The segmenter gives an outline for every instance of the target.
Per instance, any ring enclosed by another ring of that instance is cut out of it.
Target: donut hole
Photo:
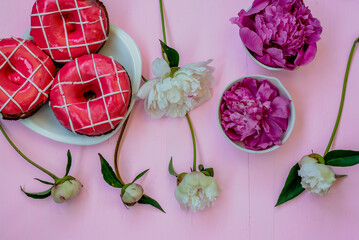
[[[22,78],[9,64],[6,64],[6,66],[4,66],[3,72],[5,76],[8,80],[14,84],[19,85],[23,83]]]
[[[85,91],[83,94],[83,97],[88,101],[96,98],[96,93],[94,91],[90,90],[89,91]]]
[[[70,33],[75,32],[77,27],[73,16],[72,14],[63,14],[64,20],[65,18],[66,29],[68,33]]]
[[[76,28],[75,24],[67,22],[66,25],[67,32],[69,32],[70,33],[75,31],[76,29]]]

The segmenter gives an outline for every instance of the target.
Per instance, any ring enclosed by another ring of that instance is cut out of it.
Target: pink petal
[[[269,54],[264,52],[263,55],[264,56],[260,56],[256,55],[255,57],[258,61],[267,66],[272,67],[278,67],[272,60],[271,56]]]
[[[280,118],[269,116],[268,115],[268,119],[271,119],[273,121],[285,131],[287,130],[288,124],[288,119],[286,118]]]
[[[254,135],[252,135],[248,137],[243,141],[246,147],[246,148],[256,150],[258,149],[256,148],[255,147],[260,139],[260,135],[258,134]]]
[[[298,66],[301,65],[305,65],[312,61],[313,60],[315,56],[317,51],[317,47],[316,43],[309,45],[307,49],[306,49],[304,53],[303,58],[300,64],[298,64]]]
[[[251,78],[246,78],[241,81],[241,86],[248,89],[254,97],[257,93],[257,88],[258,90],[257,81],[255,79]]]
[[[266,119],[262,121],[262,124],[264,132],[267,134],[268,138],[272,141],[276,141],[280,140],[281,136],[282,136],[283,132],[282,128],[273,121],[270,119]]]
[[[286,60],[284,59],[283,52],[281,49],[275,48],[270,48],[266,49],[267,53],[272,57],[272,61],[280,67],[285,67]]]
[[[291,101],[288,99],[281,96],[277,96],[273,101],[271,107],[272,107],[272,111],[270,112],[270,116],[274,117],[283,118],[288,118],[290,113],[289,105]]]
[[[245,27],[240,29],[240,36],[244,44],[248,49],[261,56],[262,56],[263,52],[263,43],[262,39],[258,36],[258,34],[248,28]]]
[[[272,85],[268,83],[270,82],[264,80],[260,86],[257,93],[257,96],[259,96],[262,102],[270,101],[275,98],[278,94],[278,92],[276,88],[272,87]]]
[[[255,0],[252,5],[252,6],[248,12],[247,11],[246,16],[248,16],[254,14],[255,14],[261,11],[267,6],[268,6],[269,2],[269,0]]]

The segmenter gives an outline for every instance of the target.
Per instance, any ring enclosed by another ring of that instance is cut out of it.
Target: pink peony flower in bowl
[[[223,92],[218,107],[218,123],[223,134],[230,143],[241,150],[254,153],[262,153],[271,151],[276,149],[284,143],[289,137],[293,129],[295,120],[295,110],[293,102],[288,92],[277,78],[256,75],[241,77],[228,85]]]
[[[293,70],[299,66],[306,65],[314,59],[317,51],[317,42],[319,41],[322,30],[319,20],[313,17],[309,8],[304,5],[303,0],[255,0],[248,12],[243,9],[238,13],[238,17],[231,18],[231,22],[240,26],[239,35],[249,54],[256,62],[270,70],[278,70],[282,69]]]

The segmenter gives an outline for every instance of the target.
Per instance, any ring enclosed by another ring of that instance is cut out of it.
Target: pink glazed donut
[[[59,63],[65,63],[83,55],[88,54],[95,53],[101,48],[108,37],[109,31],[109,24],[107,12],[103,4],[97,0],[37,0],[33,6],[31,16],[31,30],[30,34],[34,39],[35,43],[55,61]]]
[[[112,58],[97,54],[92,54],[80,57],[66,64],[57,74],[51,89],[50,96],[50,105],[56,117],[63,126],[75,133],[91,136],[98,136],[110,132],[120,123],[127,111],[131,96],[131,87],[130,80],[127,73],[121,65]]]
[[[50,88],[56,73],[56,69],[54,64],[49,56],[38,48],[35,44],[30,41],[17,38],[0,39],[0,114],[4,119],[15,120],[28,117],[35,113],[47,100]]]

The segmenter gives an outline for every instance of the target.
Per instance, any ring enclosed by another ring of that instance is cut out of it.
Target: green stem
[[[341,117],[343,109],[346,91],[348,77],[353,55],[355,48],[356,44],[359,42],[359,38],[357,38],[354,42],[351,49],[347,64],[344,80],[343,84],[341,100],[340,104],[336,121],[330,140],[325,151],[324,156],[329,152],[331,146],[335,136]]]
[[[192,171],[196,171],[196,144],[195,137],[191,121],[188,113],[186,113],[186,118],[188,122],[190,129],[192,138],[193,146],[193,167]]]
[[[161,17],[162,29],[163,37],[163,41],[167,46],[166,34],[165,27],[164,14],[162,0],[159,0],[160,7]]]
[[[147,82],[148,81],[142,74],[141,76],[144,82]]]
[[[125,184],[120,175],[118,165],[118,157],[119,147],[124,134],[125,129],[127,125],[130,115],[131,114],[129,114],[123,125],[121,129],[121,131],[116,144],[114,156],[114,165],[116,174],[120,182],[124,185],[126,185]]]
[[[9,142],[11,146],[15,149],[17,153],[21,156],[28,162],[40,170],[47,174],[55,180],[55,183],[59,178],[57,176],[44,168],[40,166],[31,160],[19,150],[16,146],[11,140],[1,125],[0,123],[0,129],[3,134],[8,142]]]

